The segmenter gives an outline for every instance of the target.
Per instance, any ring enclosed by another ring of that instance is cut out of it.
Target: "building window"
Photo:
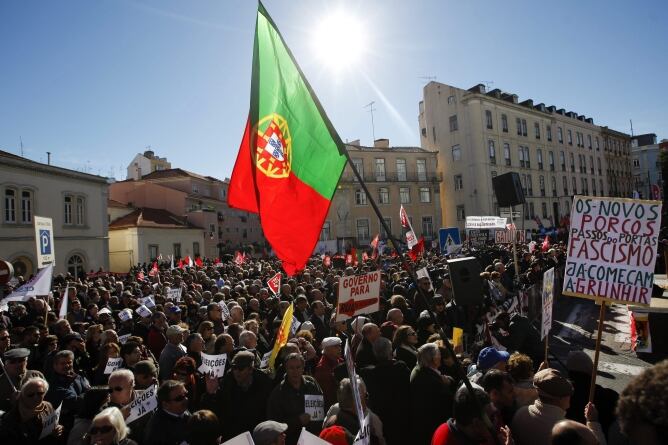
[[[520,118],[516,118],[517,135],[522,135],[522,127],[521,120]]]
[[[527,168],[531,168],[530,165],[530,160],[529,147],[527,146],[525,147],[524,148],[524,157],[525,167]]]
[[[508,122],[507,115],[503,114],[502,114],[501,118],[502,124],[502,131],[506,133],[508,132]]]
[[[462,190],[463,188],[463,182],[462,175],[460,174],[454,176],[454,184],[455,190]]]
[[[555,164],[554,153],[551,151],[549,151],[548,154],[548,158],[550,171],[554,171],[555,169]]]
[[[369,226],[369,219],[358,219],[356,223],[357,225],[357,237],[358,243],[363,244],[368,243],[370,239]]]
[[[600,147],[599,138],[597,137],[595,137],[595,145],[596,151],[600,151]]]
[[[525,167],[524,156],[524,150],[522,146],[519,146],[518,152],[519,160],[520,167]]]
[[[461,160],[461,150],[460,145],[454,145],[452,148],[452,155],[453,161],[457,161]]]
[[[548,141],[552,141],[552,132],[551,127],[552,126],[548,125],[546,127],[546,133],[547,139]]]
[[[534,125],[535,138],[538,139],[540,139],[540,126],[538,122],[535,122]]]
[[[407,187],[400,187],[399,191],[400,197],[400,202],[401,204],[405,204],[410,203],[410,189]]]
[[[173,255],[175,259],[177,259],[181,258],[181,244],[179,243],[174,243],[173,246]]]
[[[546,196],[545,187],[545,180],[543,175],[539,176],[539,181],[540,195],[541,197],[545,197]]]
[[[587,194],[588,184],[586,178],[580,178],[581,180],[581,187],[582,193],[586,195]]]
[[[193,242],[193,256],[195,257],[199,257],[200,255],[200,247],[199,242]]]
[[[496,157],[495,144],[493,140],[489,140],[488,143],[488,147],[490,162],[492,164],[496,164]]]
[[[492,114],[493,113],[489,110],[486,110],[485,112],[486,124],[486,128],[489,129],[493,129]]]
[[[448,104],[454,104],[456,101],[456,99],[454,95],[448,96],[448,100],[447,98]]]
[[[431,199],[430,188],[426,187],[421,187],[419,190],[420,202],[423,203],[430,203]]]
[[[352,160],[355,168],[361,177],[364,178],[364,169],[363,160],[358,158],[353,158]],[[357,182],[357,177],[353,174],[355,182],[356,180]]]
[[[560,162],[562,171],[566,171],[565,155],[563,151],[561,151],[560,154]]]
[[[431,216],[423,216],[422,219],[422,235],[427,238],[432,238],[433,236],[433,221]]]
[[[325,241],[330,240],[330,235],[331,225],[329,221],[325,221],[323,224],[321,231],[320,237],[320,241]]]
[[[541,204],[541,209],[542,217],[543,219],[547,219],[548,215],[547,214],[547,203],[543,202]]]
[[[159,245],[150,244],[148,245],[149,259],[150,261],[154,261],[157,259],[158,255],[158,251]]]
[[[633,161],[633,167],[640,167],[640,160],[638,158],[634,158]]]
[[[588,147],[591,151],[592,147],[592,137],[589,133],[587,136]]]
[[[73,223],[72,216],[72,197],[70,196],[65,196],[64,199],[64,224],[70,225]]]
[[[525,119],[522,119],[522,134],[523,136],[527,136],[527,123]]]
[[[357,189],[355,193],[356,205],[366,205],[367,203],[367,198],[366,194],[363,189]]]
[[[528,196],[533,196],[532,179],[532,177],[529,173],[527,176],[527,186]]]
[[[561,127],[558,127],[557,129],[557,133],[558,141],[559,143],[563,144],[563,132]]]
[[[380,230],[379,231],[381,238],[388,238],[391,236],[392,230],[392,221],[390,217],[384,217],[383,220],[385,223],[389,231],[389,233],[385,231],[383,224],[379,221]]]
[[[416,161],[417,173],[417,177],[418,181],[426,181],[427,179],[426,160],[424,159],[417,159]]]
[[[595,174],[594,161],[594,160],[593,156],[590,156],[590,172],[592,175]]]
[[[195,193],[199,193],[199,189],[198,184],[194,183],[192,185],[192,192]]]
[[[81,278],[81,279],[85,278],[86,274],[86,266],[84,261],[82,257],[78,253],[70,256],[67,262],[67,267],[68,273],[72,275],[75,280]]]
[[[388,188],[384,187],[382,187],[378,189],[378,196],[379,204],[389,204],[389,193]]]
[[[601,159],[599,158],[597,158],[597,165],[598,175],[602,175]]]
[[[21,196],[21,222],[25,224],[30,224],[32,221],[32,192],[27,190],[23,190]]]
[[[453,132],[458,130],[458,126],[457,115],[452,115],[454,116],[450,116],[449,120],[449,124],[450,132]]]
[[[462,205],[460,205],[456,207],[457,216],[457,220],[460,221],[464,221],[466,218],[465,207]]]
[[[82,226],[85,225],[85,199],[82,197],[77,197],[76,200],[76,225]]]
[[[542,151],[541,149],[537,149],[537,158],[538,168],[539,170],[543,170],[543,160]]]
[[[530,202],[529,205],[529,211],[528,213],[531,219],[533,219],[535,215],[534,203],[532,202]]]
[[[503,149],[505,162],[506,167],[511,165],[511,157],[510,146],[508,143],[504,143],[503,145]]]
[[[406,175],[406,160],[404,159],[397,159],[396,162],[397,176],[397,180],[400,181],[405,181],[407,180]]]
[[[570,170],[571,172],[575,172],[575,164],[574,159],[574,155],[571,151],[571,153],[569,153],[570,165]]]
[[[591,180],[592,186],[592,192],[595,197],[597,193],[596,185],[596,181],[593,177]]]
[[[554,176],[550,178],[552,179],[551,180],[552,196],[555,197],[557,196],[557,182],[555,177]]]
[[[599,180],[600,192],[601,196],[605,196],[605,193],[603,181],[602,179]]]
[[[375,161],[375,175],[376,181],[384,181],[386,180],[385,169],[385,159],[381,158],[376,158]]]
[[[576,177],[572,177],[572,188],[574,196],[576,193],[577,195],[577,184]]]
[[[572,132],[569,128],[567,131],[568,144],[572,146],[573,144]]]
[[[569,195],[568,187],[568,183],[567,178],[568,177],[564,176],[562,178],[562,184],[565,197]]]
[[[16,223],[16,191],[12,189],[5,189],[4,204],[4,223]]]

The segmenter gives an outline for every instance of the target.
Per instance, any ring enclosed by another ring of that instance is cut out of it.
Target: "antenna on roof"
[[[437,79],[437,76],[418,76],[419,79],[421,79],[429,81],[433,81]]]
[[[20,147],[21,157],[24,157],[24,152],[22,138],[20,135]]]
[[[375,136],[375,127],[374,123],[373,112],[377,110],[372,106],[376,103],[373,101],[368,104],[363,107],[363,108],[367,108],[371,115],[371,118],[372,132],[373,139],[374,143],[376,139]]]
[[[488,91],[490,90],[490,86],[494,84],[494,82],[492,81],[487,81],[483,80],[479,82],[485,85],[485,90]]]
[[[634,134],[633,129],[632,119],[630,119],[630,127],[631,135],[633,138]]]

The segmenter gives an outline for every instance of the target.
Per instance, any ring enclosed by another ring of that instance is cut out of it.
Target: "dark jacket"
[[[368,403],[369,408],[380,418],[383,424],[383,435],[389,445],[398,445],[410,443],[410,424],[405,405],[400,402],[410,400],[410,371],[404,362],[396,360],[382,361],[376,365],[360,369],[360,375],[366,384],[369,398]]]
[[[75,373],[75,378],[69,378],[55,373],[48,379],[49,385],[49,389],[44,399],[52,404],[51,405],[57,408],[62,402],[62,407],[60,417],[60,424],[67,428],[71,428],[74,421],[74,415],[78,412],[83,399],[84,392],[90,389],[89,382],[83,377]]]
[[[358,368],[364,367],[377,364],[377,360],[373,352],[372,345],[366,338],[363,338],[356,352],[355,357],[355,363]]]
[[[13,409],[0,417],[0,442],[5,444],[20,445],[31,445],[37,443],[41,445],[54,444],[58,444],[59,440],[53,435],[49,436],[38,442],[42,430],[43,422],[54,410],[51,404],[45,401],[45,410],[39,415],[23,423],[16,404]]]
[[[401,361],[405,363],[409,370],[412,370],[415,366],[417,362],[417,350],[413,348],[413,349],[407,346],[401,345],[395,349],[394,353],[396,359]]]
[[[314,325],[315,329],[315,337],[318,345],[325,337],[329,336],[330,329],[319,317],[314,314],[308,320]],[[326,315],[324,319],[327,319]]]
[[[288,445],[295,445],[300,434],[302,425],[298,417],[305,412],[305,394],[314,395],[322,395],[322,391],[313,377],[307,376],[302,376],[302,384],[299,390],[295,390],[285,379],[277,386],[273,390],[269,398],[267,406],[267,418],[273,420],[288,424],[286,443]],[[316,422],[312,421],[305,428],[310,432],[318,436],[321,428],[322,422]]]
[[[187,424],[190,413],[186,411],[182,417],[177,417],[167,413],[162,408],[158,408],[146,426],[144,434],[144,439],[141,445],[178,445],[187,440]]]
[[[145,431],[148,424],[154,413],[150,412],[126,425],[130,428],[129,438],[138,443],[142,443]],[[111,407],[115,407],[121,410],[124,406],[113,403],[110,401],[99,410],[101,411],[106,408]],[[139,396],[144,391],[137,390],[133,390],[133,396],[131,400],[133,400]]]
[[[447,421],[452,416],[453,395],[448,386],[443,380],[440,373],[430,368],[416,368],[410,383],[411,397],[411,419],[412,443],[416,445],[428,445],[434,432],[439,425]]]

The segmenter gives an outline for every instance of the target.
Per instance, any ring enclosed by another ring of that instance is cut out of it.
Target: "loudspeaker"
[[[508,207],[525,203],[525,198],[522,186],[520,180],[519,174],[515,172],[510,172],[492,178],[493,187],[499,207]]]
[[[482,284],[480,276],[481,270],[477,257],[467,257],[447,261],[454,298],[456,304],[462,306],[480,304],[483,302]]]

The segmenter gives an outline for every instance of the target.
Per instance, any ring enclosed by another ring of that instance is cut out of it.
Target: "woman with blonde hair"
[[[103,410],[93,418],[92,424],[87,434],[91,445],[137,445],[137,443],[128,437],[130,430],[126,425],[123,415],[119,409],[115,407],[110,407]]]

